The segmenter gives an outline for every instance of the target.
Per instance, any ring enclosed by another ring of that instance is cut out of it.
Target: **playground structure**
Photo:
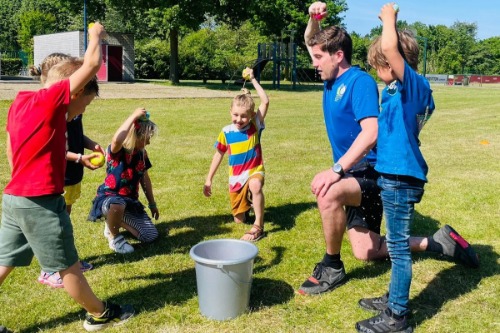
[[[258,81],[260,81],[260,76],[264,67],[268,62],[272,62],[272,76],[273,88],[280,89],[280,83],[282,79],[289,76],[292,83],[292,87],[295,88],[297,81],[297,43],[292,43],[275,42],[270,44],[262,43],[258,43],[258,57],[254,65],[254,72]]]
[[[281,80],[289,76],[292,83],[292,87],[295,88],[297,81],[297,43],[292,43],[275,42],[273,43],[258,43],[257,57],[250,66],[253,69],[256,80],[260,82],[262,73],[265,67],[268,63],[272,63],[272,80],[274,89],[279,89]],[[235,81],[236,85],[242,83],[242,79],[240,79]]]

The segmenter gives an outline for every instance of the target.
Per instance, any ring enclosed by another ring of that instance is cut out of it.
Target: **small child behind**
[[[124,121],[115,134],[110,145],[107,149],[106,176],[104,183],[97,190],[97,194],[89,215],[89,220],[94,221],[104,216],[106,218],[104,234],[108,241],[109,248],[120,254],[132,253],[134,249],[119,232],[119,228],[124,228],[142,242],[148,243],[154,241],[159,235],[158,231],[139,200],[139,184],[140,184],[148,201],[148,206],[154,219],[159,219],[159,212],[154,197],[152,184],[148,172],[152,166],[145,148],[150,142],[151,138],[157,133],[157,125],[149,119],[149,113],[143,108],[138,108]]]
[[[229,190],[232,213],[235,223],[244,223],[248,212],[253,207],[255,215],[255,221],[252,227],[241,239],[256,242],[264,236],[264,195],[262,190],[264,183],[264,165],[260,138],[262,131],[265,127],[264,122],[270,101],[264,90],[255,78],[252,68],[245,68],[245,75],[249,75],[252,83],[260,99],[260,105],[256,113],[254,110],[255,104],[248,90],[244,89],[244,93],[237,95],[233,100],[230,111],[232,124],[225,126],[220,133],[215,144],[216,150],[205,183],[203,191],[204,195],[208,197],[212,196],[212,180],[226,152],[229,156]]]

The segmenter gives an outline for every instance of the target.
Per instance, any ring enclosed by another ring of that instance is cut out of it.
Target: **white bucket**
[[[211,319],[220,320],[232,319],[246,312],[249,304],[254,259],[258,253],[258,248],[250,242],[233,239],[220,239],[201,242],[190,249],[190,256],[195,262],[199,307],[201,314]]]

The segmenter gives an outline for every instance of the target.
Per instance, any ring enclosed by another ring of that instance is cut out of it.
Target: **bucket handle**
[[[217,264],[217,268],[221,270],[224,273],[230,277],[235,283],[240,284],[252,284],[252,279],[249,280],[251,281],[241,281],[234,278],[228,271],[224,269],[224,265],[222,264]]]

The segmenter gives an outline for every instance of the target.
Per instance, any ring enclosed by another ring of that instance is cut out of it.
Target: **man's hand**
[[[321,196],[321,197],[325,196],[328,191],[333,184],[337,182],[341,179],[340,175],[336,173],[330,168],[330,169],[321,172],[317,174],[313,179],[311,183],[311,191],[316,197]]]

